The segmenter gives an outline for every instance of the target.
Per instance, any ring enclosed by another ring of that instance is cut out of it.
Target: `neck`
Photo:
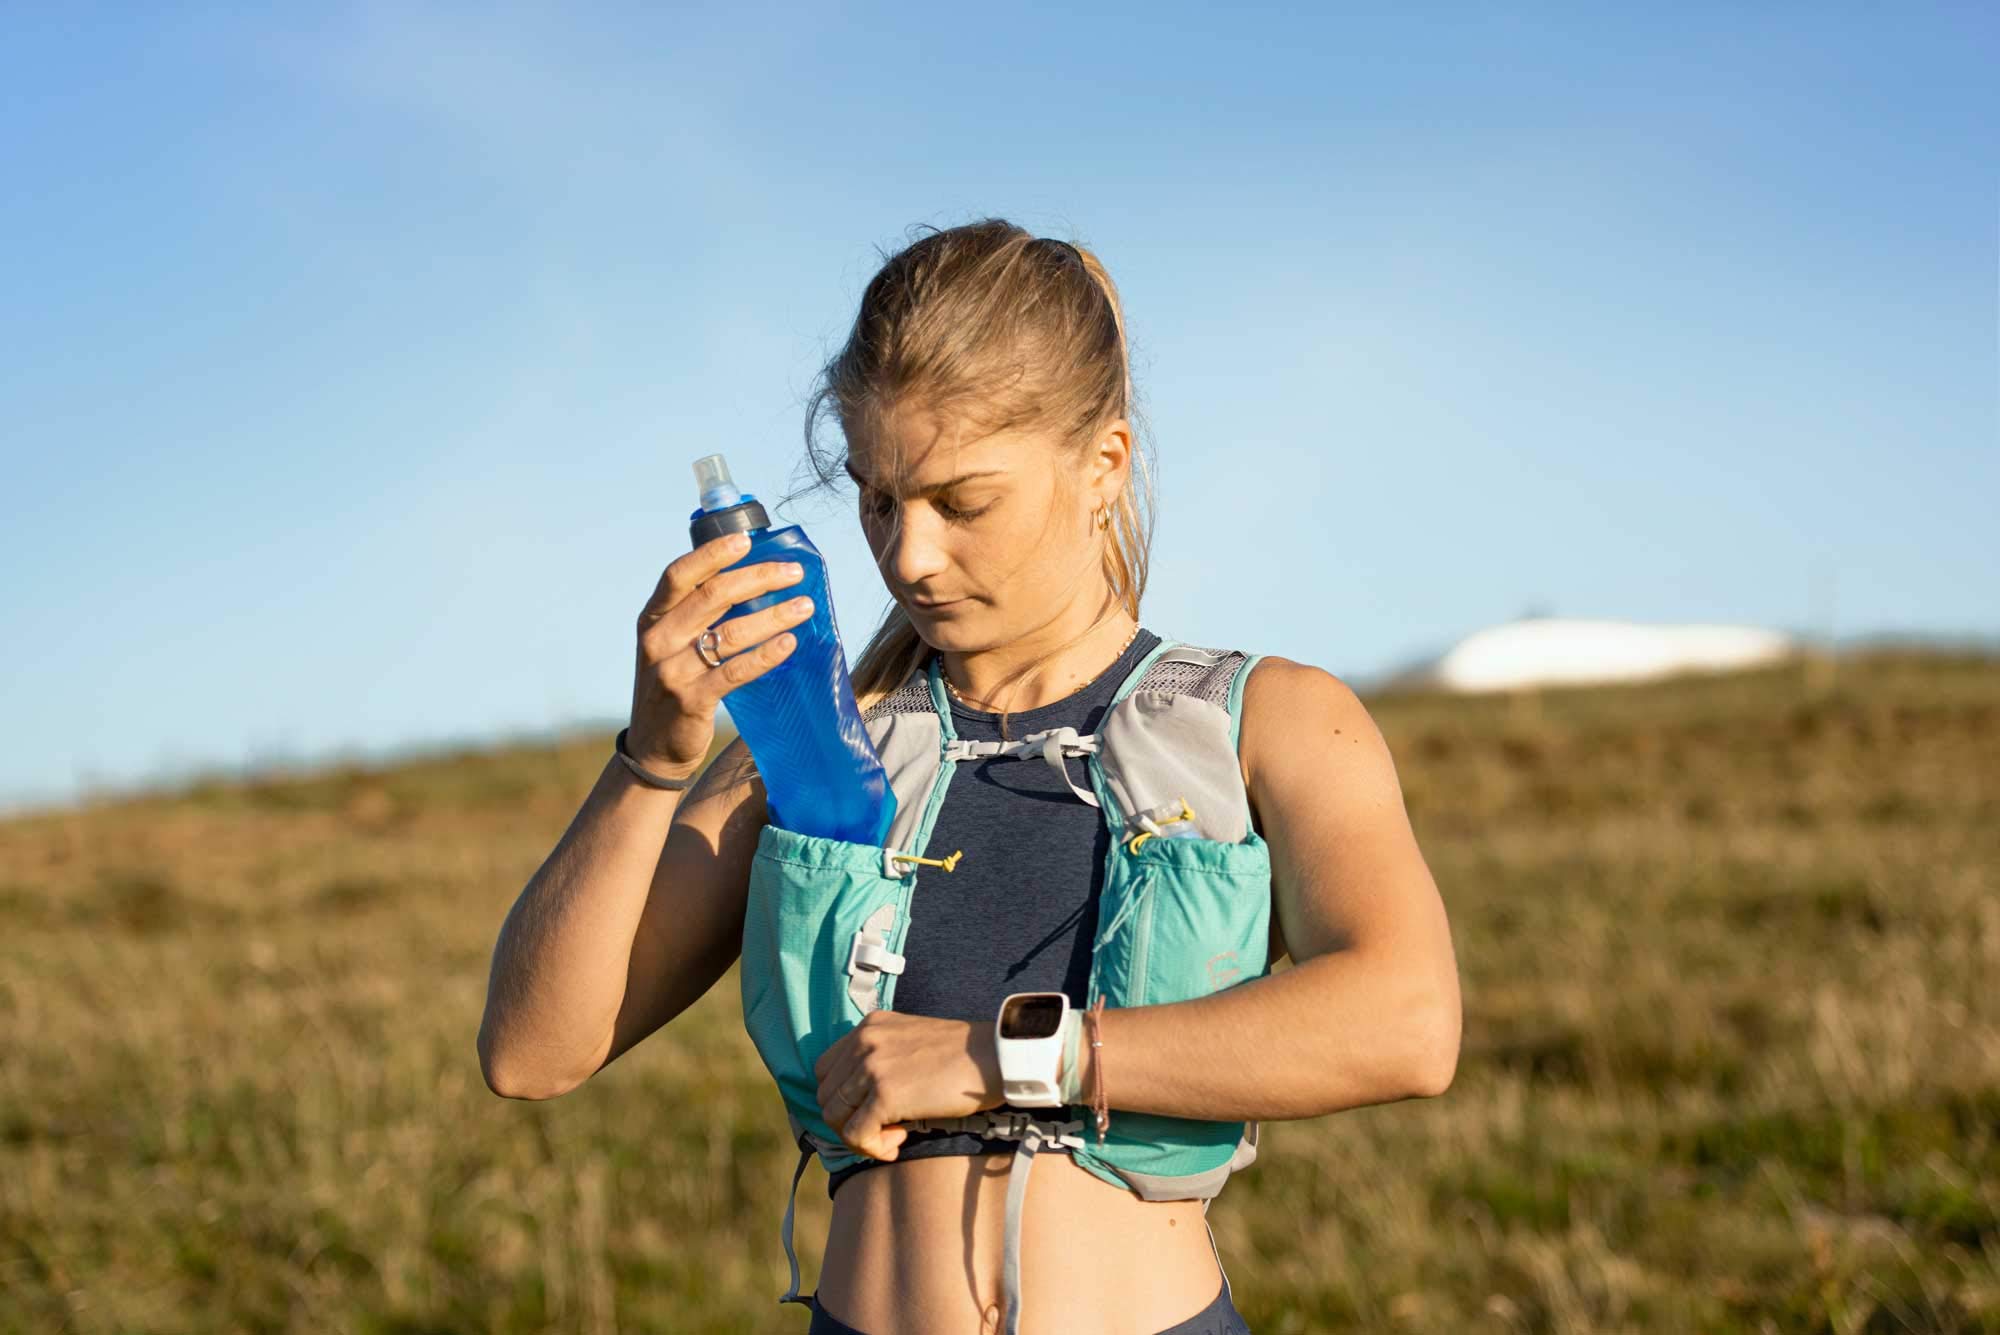
[[[941,652],[941,669],[962,700],[976,708],[1020,713],[1065,698],[1096,678],[1116,660],[1137,629],[1137,622],[1121,605],[1102,624],[1086,631],[1096,614],[1087,603],[1078,602],[1047,624],[1005,645],[983,650]],[[1024,665],[1043,660],[1022,674]]]

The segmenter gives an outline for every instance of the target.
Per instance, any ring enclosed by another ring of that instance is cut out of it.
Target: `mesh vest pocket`
[[[1146,1006],[1195,999],[1268,973],[1271,885],[1268,846],[1254,831],[1243,841],[1152,838],[1135,853],[1117,850],[1107,879],[1122,918],[1101,932],[1095,979],[1109,1006]],[[1103,1146],[1087,1131],[1084,1148],[1073,1152],[1078,1163],[1103,1181],[1130,1188],[1147,1199],[1181,1199],[1212,1196],[1222,1190],[1245,1123],[1185,1119],[1114,1109]]]
[[[1271,880],[1268,845],[1254,832],[1240,843],[1204,839],[1150,839],[1131,857],[1141,865],[1148,889],[1132,924],[1133,986],[1127,1005],[1165,1004],[1209,995],[1268,972]]]
[[[847,962],[856,931],[883,904],[896,904],[899,922],[905,910],[906,882],[882,873],[882,847],[806,835],[768,825],[762,830],[751,868],[745,914],[740,985],[746,1030],[791,1111],[810,1131],[832,1140],[839,1137],[820,1117],[814,1063],[831,1046],[860,1022],[864,1012],[849,993]]]

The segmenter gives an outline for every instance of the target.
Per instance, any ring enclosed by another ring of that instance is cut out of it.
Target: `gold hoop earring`
[[[1095,521],[1097,529],[1102,530],[1107,529],[1110,522],[1111,514],[1108,505],[1101,505],[1095,515]]]

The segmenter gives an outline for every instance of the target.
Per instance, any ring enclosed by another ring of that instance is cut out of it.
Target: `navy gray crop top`
[[[924,875],[913,892],[894,1007],[899,1013],[991,1023],[1005,995],[1030,990],[1065,991],[1076,1008],[1085,1006],[1109,834],[1099,810],[1078,800],[1049,765],[1008,758],[957,761],[927,847],[935,855],[962,849],[964,856],[951,875]],[[1118,687],[1162,638],[1142,627],[1118,659],[1082,690],[1045,706],[1007,715],[1010,738],[1069,725],[1082,734],[1095,733]],[[899,1148],[899,1159],[1013,1152],[1015,1142],[950,1131],[912,1131]],[[953,726],[964,739],[1002,741],[998,714],[974,710],[951,698]],[[890,1161],[867,1159],[829,1175],[829,1197],[851,1176]],[[1048,1109],[1017,1109],[1045,1116]]]

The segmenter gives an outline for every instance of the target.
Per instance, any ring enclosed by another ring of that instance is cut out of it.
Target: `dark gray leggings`
[[[1161,1331],[1156,1335],[1250,1335],[1250,1331],[1242,1315],[1234,1306],[1226,1276],[1214,1299],[1198,1313]],[[812,1316],[807,1335],[866,1335],[836,1318],[818,1305],[815,1293],[811,1307]]]

